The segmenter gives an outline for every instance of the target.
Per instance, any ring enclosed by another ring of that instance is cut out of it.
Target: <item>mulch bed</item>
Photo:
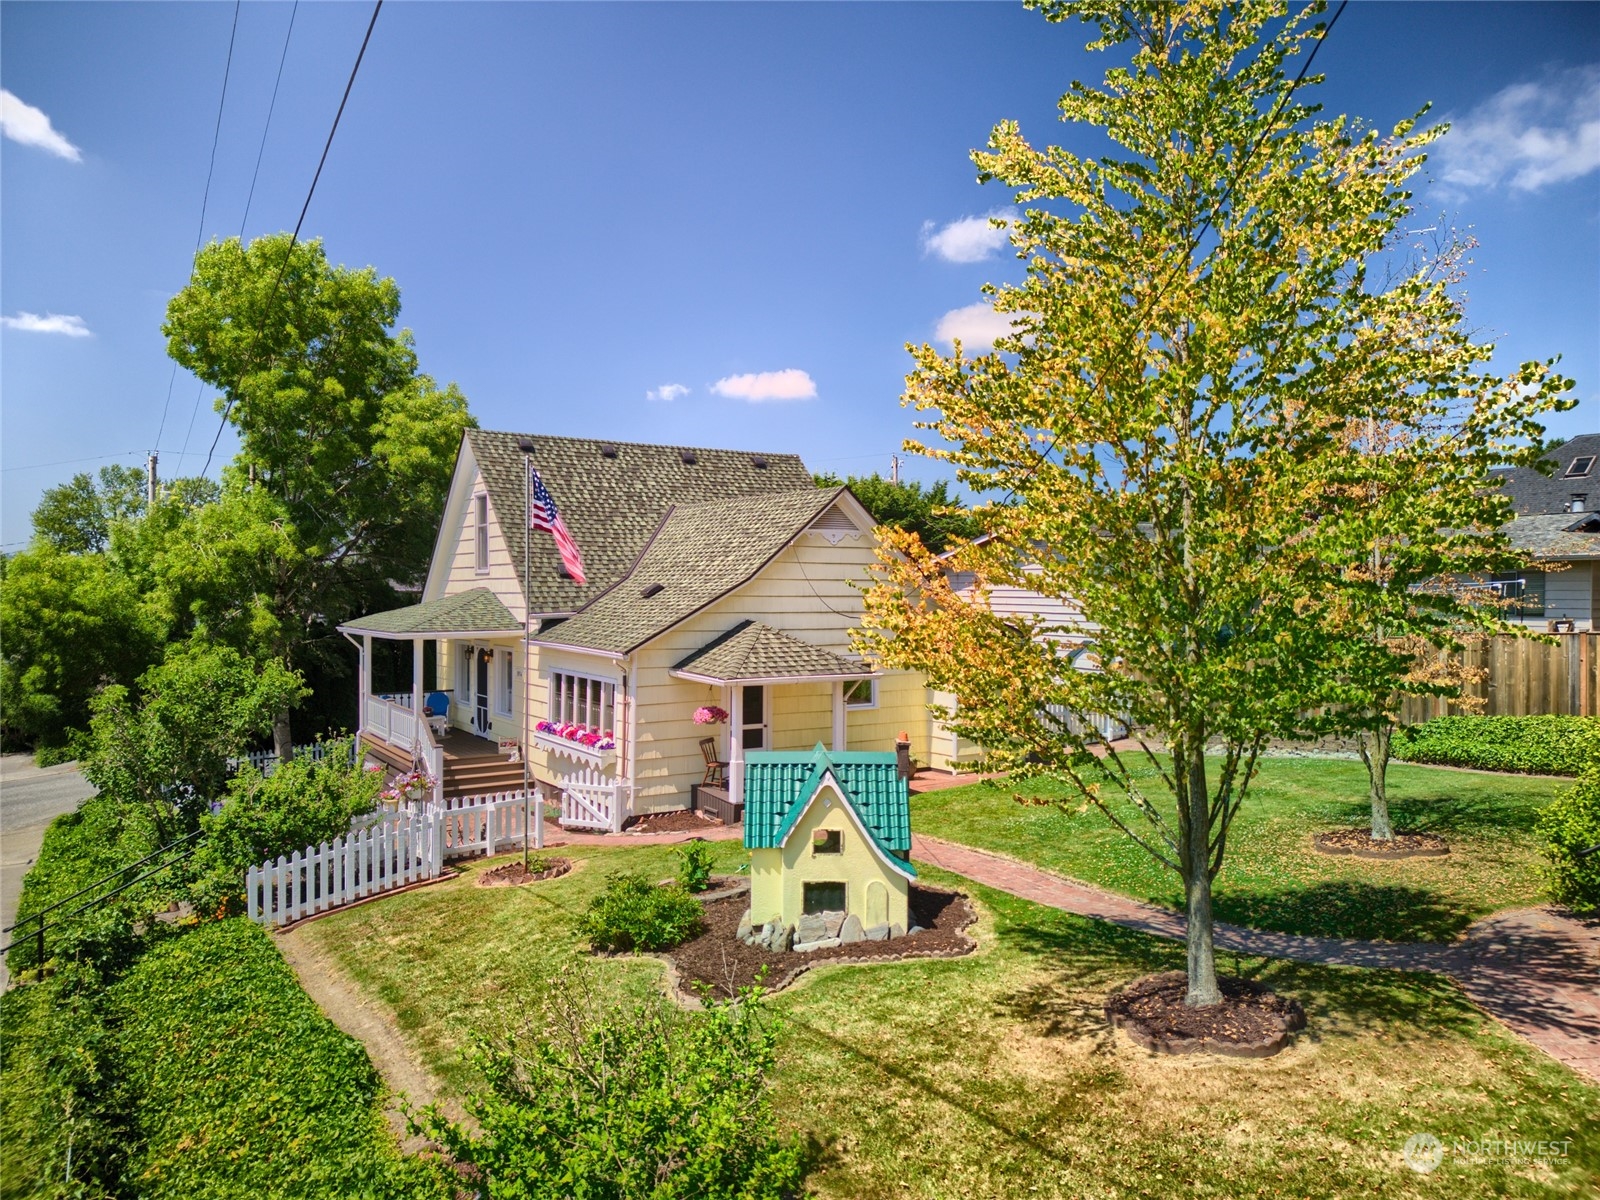
[[[977,943],[964,932],[977,918],[970,900],[961,893],[913,884],[910,895],[910,918],[924,930],[887,942],[862,941],[803,953],[777,953],[741,943],[736,936],[737,928],[749,906],[748,896],[742,893],[704,903],[705,932],[663,955],[675,970],[677,988],[684,997],[696,997],[695,983],[709,985],[714,996],[728,999],[738,988],[759,982],[768,992],[782,989],[812,966],[836,961],[887,962],[926,957],[956,957],[972,953]]]
[[[723,827],[723,822],[692,810],[677,810],[665,812],[649,814],[632,819],[624,829],[624,833],[639,834],[655,834],[691,831],[704,831]]]
[[[1419,857],[1436,857],[1448,855],[1450,851],[1448,843],[1437,835],[1421,833],[1396,833],[1392,839],[1386,841],[1373,839],[1368,828],[1331,831],[1318,834],[1313,839],[1313,847],[1320,853],[1331,855],[1351,855],[1362,858],[1385,860],[1395,860]]]
[[[1114,1027],[1121,1029],[1135,1042],[1153,1052],[1171,1054],[1206,1053],[1251,1058],[1271,1056],[1286,1046],[1307,1021],[1298,1001],[1278,995],[1258,982],[1230,977],[1218,978],[1223,1001],[1203,1008],[1186,1007],[1187,978],[1185,972],[1173,971],[1147,976],[1110,995],[1105,1004],[1105,1012]]]
[[[478,887],[516,886],[559,877],[572,870],[572,862],[564,857],[545,858],[546,870],[528,872],[520,860],[505,864],[479,874],[475,882]]]

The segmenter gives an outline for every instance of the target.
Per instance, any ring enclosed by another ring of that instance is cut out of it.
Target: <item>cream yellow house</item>
[[[751,752],[746,763],[746,810],[744,843],[751,856],[750,926],[802,927],[802,917],[832,914],[855,918],[873,940],[903,935],[909,927],[909,887],[916,874],[909,861],[910,833],[909,792],[892,752],[828,752],[820,743],[809,753]]]
[[[731,815],[742,811],[745,755],[753,751],[800,749],[822,742],[836,750],[891,750],[898,731],[910,733],[912,757],[927,762],[930,726],[922,677],[910,672],[876,671],[853,654],[848,635],[863,613],[860,591],[875,549],[872,518],[846,487],[818,488],[798,456],[474,431],[465,433],[421,603],[351,621],[340,629],[361,648],[361,737],[371,753],[401,770],[420,764],[440,797],[517,788],[524,772],[560,803],[565,824],[618,829],[629,816],[689,807],[693,791]],[[585,585],[568,576],[549,534],[527,528],[528,467],[536,468],[584,557]],[[373,646],[381,638],[412,643],[414,671],[409,693],[375,693],[372,684]],[[695,724],[695,710],[715,707],[730,715],[722,724]]]

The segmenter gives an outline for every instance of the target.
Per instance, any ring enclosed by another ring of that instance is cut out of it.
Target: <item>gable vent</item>
[[[766,469],[768,466],[768,461],[766,457],[762,455],[752,455],[750,459],[752,466],[756,469]]]
[[[694,465],[697,461],[697,454],[692,450],[688,449],[684,449],[679,451],[681,462],[685,465]]]
[[[602,457],[609,459],[615,459],[618,455],[618,448],[616,444],[610,443],[601,444],[600,451]]]
[[[846,537],[859,537],[861,533],[855,522],[838,504],[830,507],[811,524],[809,531],[824,537],[832,544],[837,544]]]
[[[641,598],[650,599],[664,590],[665,585],[659,582],[654,582],[643,588],[640,593]]]

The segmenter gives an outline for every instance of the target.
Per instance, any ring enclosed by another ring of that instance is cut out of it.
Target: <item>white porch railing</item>
[[[252,867],[246,873],[245,887],[248,918],[262,924],[279,926],[442,873],[444,855],[443,822],[437,813],[414,813],[380,820],[333,841]]]
[[[627,784],[604,775],[597,771],[583,769],[562,778],[561,782],[560,822],[563,826],[620,832],[629,813]]]
[[[410,752],[433,782],[433,800],[438,801],[443,798],[443,753],[427,721],[412,710],[410,697],[392,697],[381,695],[367,696],[362,715],[362,732],[371,734],[399,750]]]

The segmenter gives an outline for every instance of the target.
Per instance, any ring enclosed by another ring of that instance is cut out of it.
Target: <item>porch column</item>
[[[744,765],[743,728],[743,688],[735,682],[730,688],[730,699],[729,703],[730,743],[728,777],[729,801],[734,807],[743,804]]]
[[[413,671],[412,710],[414,718],[417,723],[416,741],[418,745],[422,744],[421,728],[422,724],[424,666],[423,660],[425,640],[421,638],[413,638]]]
[[[358,693],[359,697],[358,730],[365,729],[367,725],[367,703],[372,693],[372,638],[370,634],[362,634]]]
[[[844,697],[845,684],[843,680],[835,680],[832,686],[832,750],[839,752],[847,750],[847,713]]]

